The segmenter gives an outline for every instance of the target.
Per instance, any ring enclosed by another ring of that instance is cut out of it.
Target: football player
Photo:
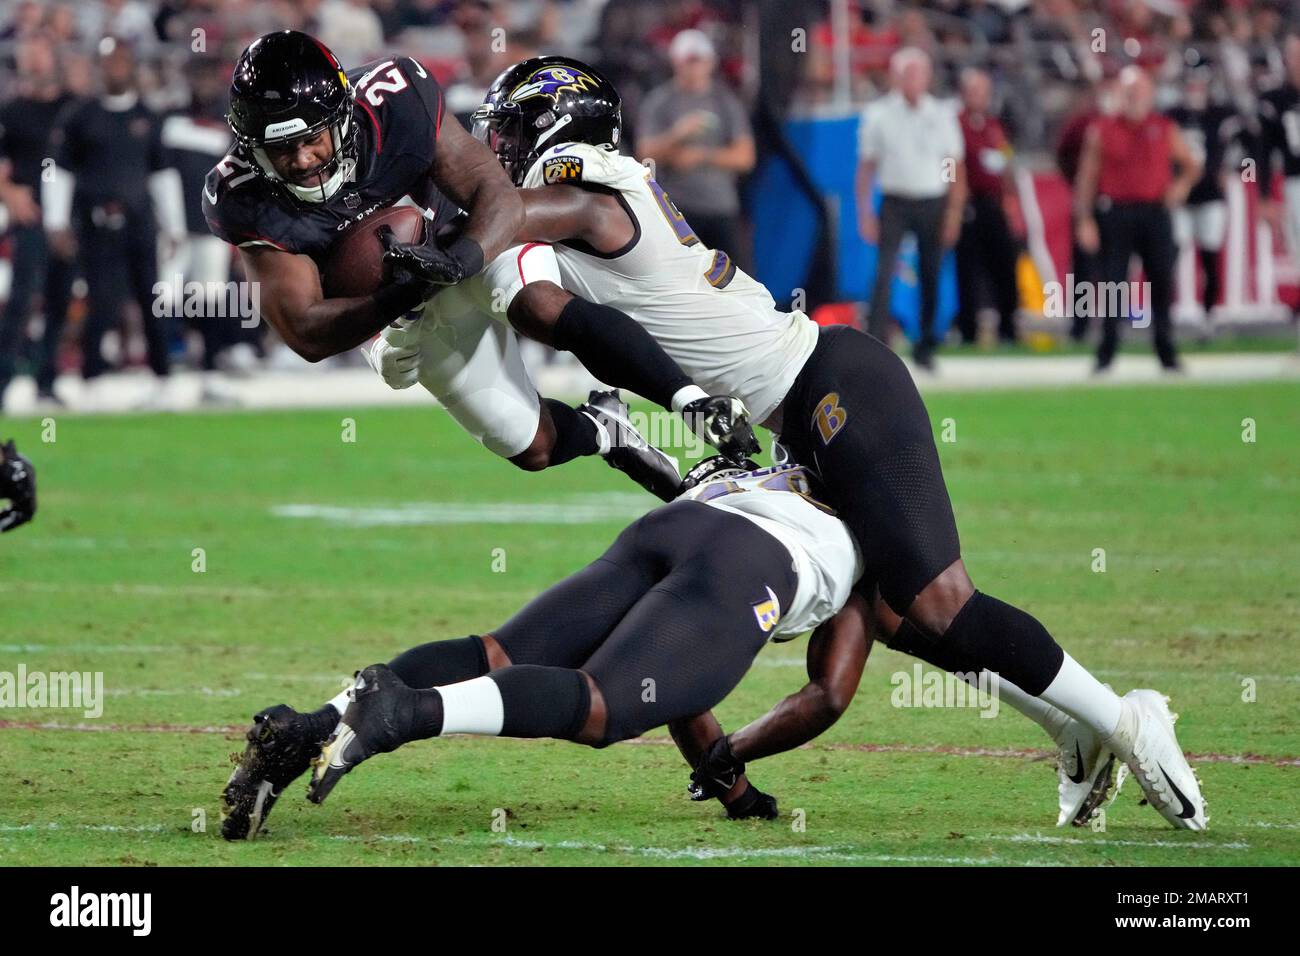
[[[683,727],[694,714],[721,701],[740,680],[765,642],[789,640],[813,628],[809,649],[810,671],[860,673],[871,644],[856,639],[867,627],[868,608],[851,590],[862,571],[861,553],[846,526],[821,500],[820,484],[813,470],[792,463],[759,470],[752,462],[739,467],[715,455],[690,470],[679,499],[635,521],[598,560],[541,594],[502,626],[481,635],[417,645],[389,662],[361,670],[353,687],[309,714],[279,704],[258,714],[246,753],[224,793],[223,833],[229,840],[255,835],[283,789],[315,763],[308,798],[321,803],[344,775],[369,758],[416,740],[453,733],[522,737],[550,737],[601,747],[663,725]],[[721,796],[732,818],[776,817],[776,800],[749,784],[735,749],[721,736],[708,746],[694,779],[699,796]],[[1174,765],[1172,754],[1154,750],[1142,757]]]
[[[519,359],[513,331],[496,321],[485,291],[528,278],[546,286],[548,250],[508,250],[523,220],[521,200],[489,151],[446,115],[441,87],[413,58],[391,57],[345,72],[329,50],[306,34],[285,30],[260,37],[243,52],[235,66],[228,119],[238,145],[207,175],[202,206],[211,232],[237,246],[249,279],[259,285],[261,311],[292,349],[312,362],[355,347],[415,310],[429,312],[430,344],[427,380],[456,420],[488,448],[529,471],[597,452],[662,497],[672,496],[680,480],[675,463],[636,434],[616,393],[600,393],[578,409],[539,397]],[[551,332],[548,343],[574,352],[596,376],[683,412],[701,435],[731,455],[743,455],[755,447],[745,410],[729,398],[708,396],[627,316],[565,294],[564,315]],[[426,242],[406,244],[386,240],[385,268],[389,279],[373,296],[325,298],[319,266],[341,231],[402,200],[427,211]],[[470,282],[454,293],[434,294],[467,278]],[[478,278],[487,266],[493,282]],[[510,295],[500,304],[509,316]]]
[[[815,478],[802,466],[737,466],[715,455],[688,472],[680,499],[656,509],[627,527],[600,559],[539,595],[503,625],[481,635],[424,644],[361,672],[357,684],[317,711],[302,714],[282,704],[258,713],[245,755],[223,794],[223,833],[229,840],[254,836],[280,793],[321,754],[308,795],[321,802],[341,776],[369,757],[415,739],[451,733],[560,738],[600,747],[712,708],[735,687],[766,640],[787,640],[823,623],[844,604],[861,569],[859,553],[845,526],[816,497]],[[733,816],[769,816],[776,807],[768,796],[744,788],[731,803]]]
[[[12,439],[0,445],[0,501],[7,500],[8,504],[0,510],[0,533],[8,532],[30,521],[36,512],[36,486],[35,471],[30,461],[18,452]]]
[[[1128,764],[1154,806],[1176,827],[1204,828],[1204,806],[1194,774],[1175,745],[1166,701],[1155,693],[1120,698],[1062,650],[1042,624],[1029,613],[975,589],[962,561],[958,535],[926,408],[903,361],[879,340],[848,327],[820,329],[802,312],[780,313],[766,289],[737,268],[725,251],[705,248],[644,165],[616,151],[621,125],[619,94],[597,71],[572,58],[548,56],[522,61],[499,76],[474,118],[474,134],[490,146],[524,197],[525,221],[516,242],[552,242],[564,288],[631,314],[695,380],[708,390],[736,395],[779,438],[784,454],[818,473],[829,504],[842,516],[862,549],[866,573],[858,587],[873,609],[888,645],[956,673],[996,672],[1004,699],[1051,731],[1061,751],[1061,785],[1069,783],[1070,819],[1108,775],[1115,755]],[[527,287],[517,296],[527,323],[551,324],[556,310],[545,291],[534,296]],[[423,357],[407,348],[401,358],[418,364]]]

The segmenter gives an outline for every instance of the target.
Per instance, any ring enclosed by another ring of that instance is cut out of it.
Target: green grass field
[[[72,710],[0,710],[0,864],[849,864],[1296,865],[1300,854],[1300,387],[1261,384],[932,395],[931,420],[954,419],[957,441],[939,445],[976,585],[1037,614],[1069,651],[1119,690],[1151,685],[1171,694],[1182,743],[1197,759],[1212,817],[1208,833],[1173,832],[1128,783],[1099,831],[1055,829],[1055,777],[1042,732],[1006,708],[993,720],[972,709],[893,708],[891,674],[912,669],[912,660],[877,647],[853,708],[814,746],[751,765],[753,781],[780,798],[782,821],[728,823],[717,805],[688,802],[686,768],[664,736],[596,751],[561,742],[457,739],[424,742],[372,762],[345,780],[323,808],[308,805],[297,786],[280,801],[263,840],[228,845],[219,838],[218,796],[249,714],[272,702],[318,707],[353,670],[422,641],[487,631],[539,590],[592,559],[649,500],[602,464],[586,460],[539,475],[522,474],[468,441],[438,409],[119,417],[59,417],[55,442],[42,444],[39,420],[0,421],[38,465],[42,507],[35,523],[0,540],[0,671],[103,671],[107,700],[98,720]],[[717,711],[727,727],[739,726],[803,683],[803,641],[765,649],[743,684]],[[356,419],[356,442],[341,441],[343,417]],[[1242,442],[1244,418],[1256,421],[1257,441]],[[1105,549],[1106,573],[1093,573],[1096,548]]]

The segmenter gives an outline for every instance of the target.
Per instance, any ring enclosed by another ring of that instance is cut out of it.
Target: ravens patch
[[[580,180],[582,176],[583,162],[581,158],[576,156],[558,156],[546,160],[543,165],[543,179],[545,184],[552,184]]]

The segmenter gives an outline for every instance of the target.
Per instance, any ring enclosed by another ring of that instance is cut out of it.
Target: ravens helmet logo
[[[557,102],[560,94],[564,92],[582,92],[596,87],[597,83],[591,76],[574,68],[562,66],[546,66],[535,71],[512,91],[507,100],[517,103],[524,100],[542,96],[549,97],[553,103]]]

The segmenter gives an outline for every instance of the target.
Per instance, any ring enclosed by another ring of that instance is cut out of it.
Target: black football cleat
[[[386,665],[375,664],[358,671],[354,686],[347,692],[352,700],[335,731],[312,764],[313,772],[308,787],[308,800],[321,804],[344,775],[366,760],[378,754],[392,751],[415,738],[415,690],[409,687]]]
[[[750,456],[761,453],[761,446],[752,429],[747,408],[739,399],[729,396],[711,396],[688,403],[682,410],[683,417],[689,426],[703,439],[725,457],[734,463],[741,464]]]
[[[323,730],[310,715],[300,713],[282,703],[266,709],[253,716],[253,724],[246,734],[248,744],[222,793],[222,836],[228,840],[254,839],[262,828],[272,808],[286,786],[307,771],[329,734],[329,730]]]
[[[627,405],[621,401],[617,391],[591,391],[587,402],[577,409],[591,418],[608,437],[609,450],[602,450],[602,455],[610,466],[622,471],[648,491],[665,501],[672,501],[680,491],[681,477],[676,459],[649,443],[631,423]]]

